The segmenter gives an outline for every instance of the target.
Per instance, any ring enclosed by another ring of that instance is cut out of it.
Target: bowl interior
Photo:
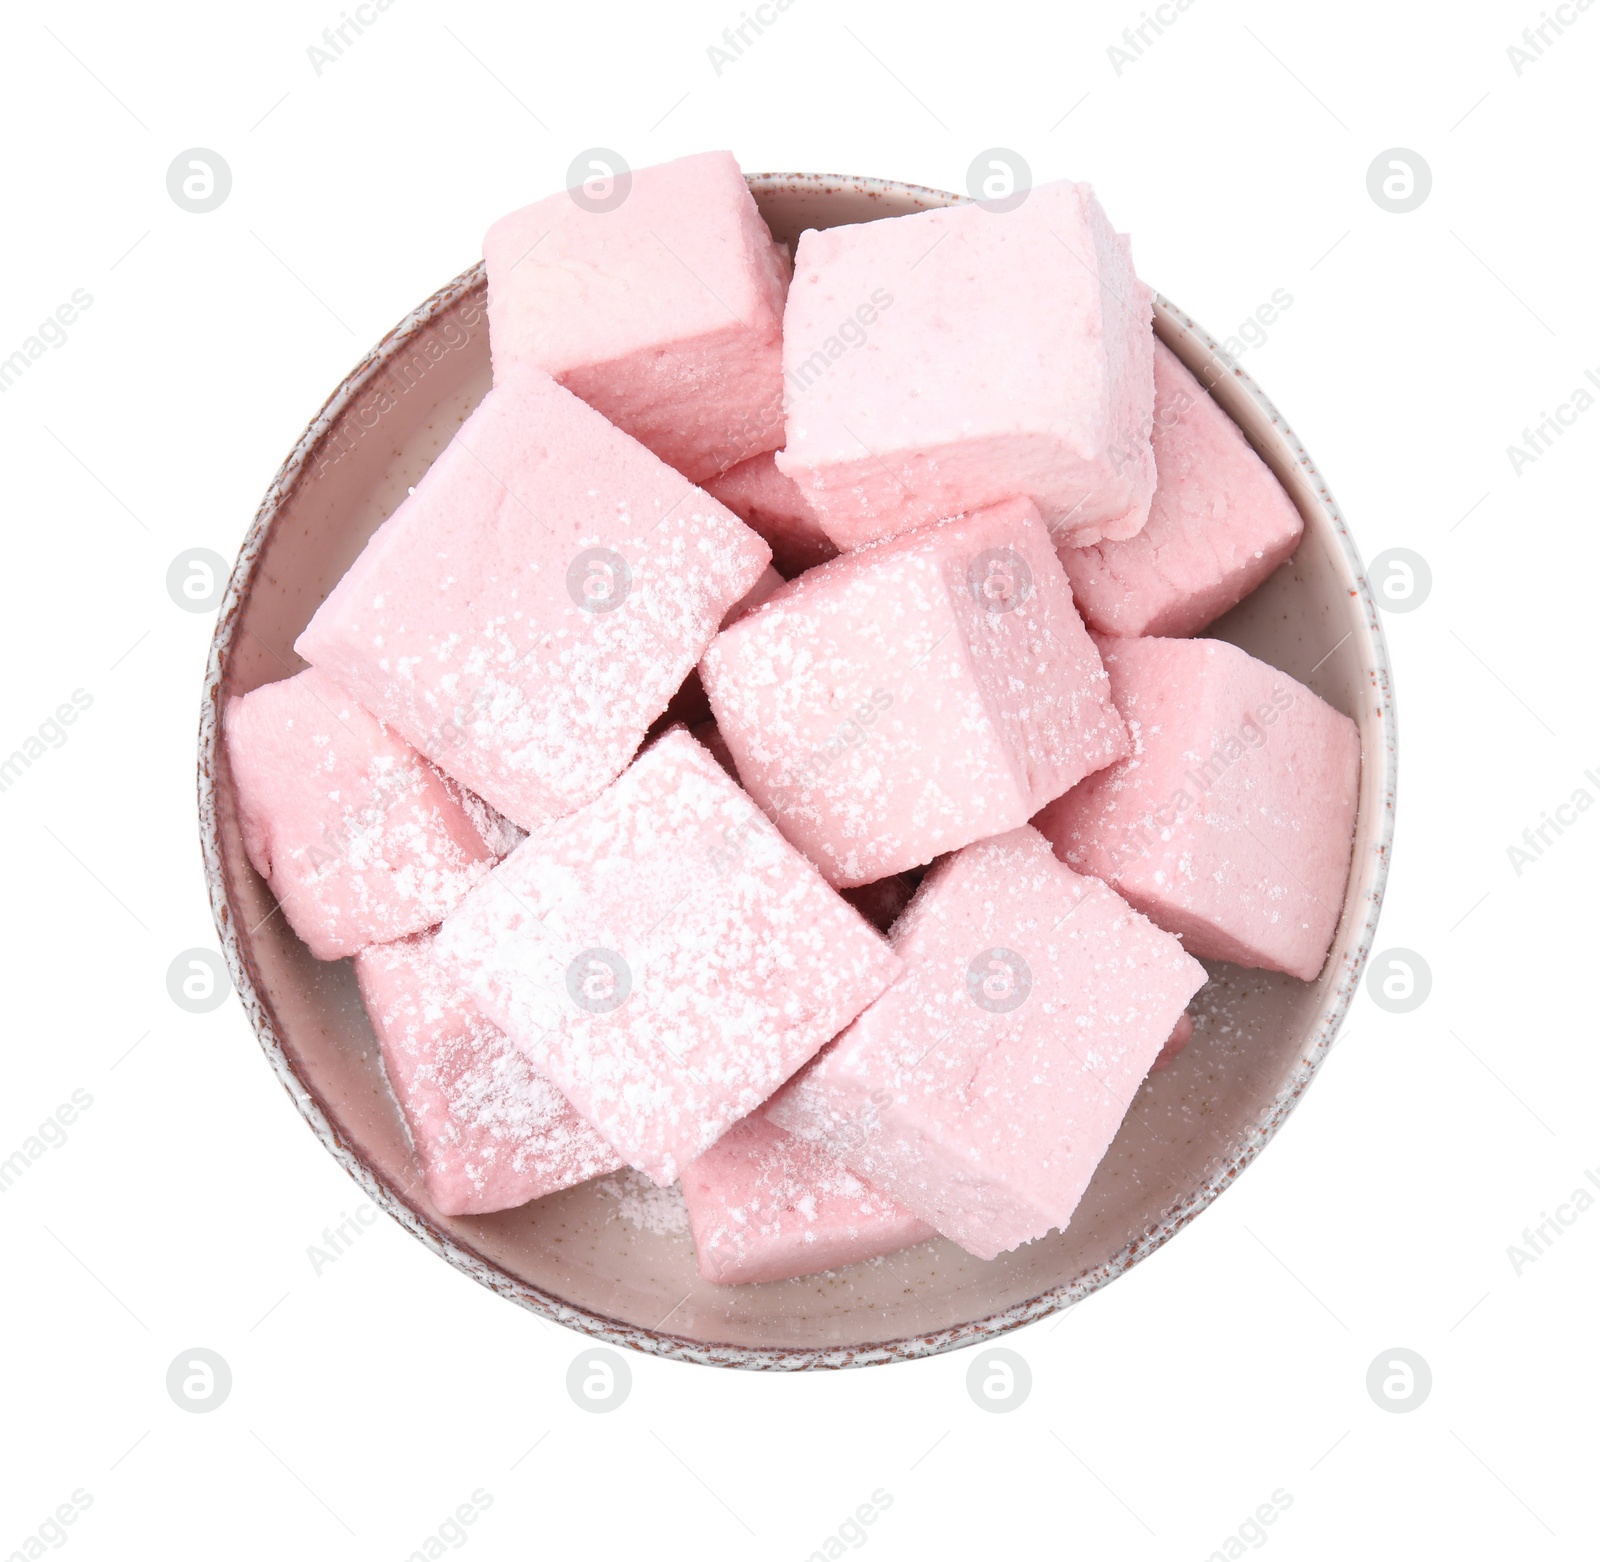
[[[991,1262],[979,1262],[942,1239],[831,1274],[760,1286],[718,1288],[697,1278],[692,1246],[673,1203],[623,1173],[490,1217],[447,1218],[431,1206],[416,1172],[348,962],[318,963],[288,929],[243,852],[217,717],[224,700],[301,668],[291,645],[326,594],[490,386],[482,265],[456,279],[398,325],[335,393],[281,470],[243,547],[217,627],[201,727],[201,829],[217,921],[238,989],[270,1061],[320,1138],[383,1207],[458,1267],[524,1305],[618,1343],[720,1364],[793,1367],[893,1360],[959,1345],[1071,1303],[1148,1253],[1200,1210],[1265,1143],[1313,1076],[1358,978],[1381,897],[1392,815],[1393,719],[1381,631],[1341,517],[1302,447],[1250,381],[1185,314],[1158,298],[1156,328],[1235,420],[1294,497],[1308,524],[1297,556],[1212,630],[1302,681],[1360,725],[1363,767],[1354,867],[1332,955],[1315,984],[1213,963],[1193,1041],[1172,1068],[1148,1078],[1068,1228]],[[802,231],[953,203],[958,196],[884,181],[774,174],[750,182],[776,237],[793,242]]]

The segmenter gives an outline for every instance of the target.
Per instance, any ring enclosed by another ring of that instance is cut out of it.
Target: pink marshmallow
[[[1064,551],[1062,557],[1080,611],[1092,629],[1124,637],[1193,635],[1242,600],[1295,552],[1304,522],[1286,492],[1224,411],[1162,342],[1155,343],[1155,408],[1152,439],[1158,479],[1147,525],[1134,538]]]
[[[788,263],[770,236],[731,152],[707,152],[630,173],[625,194],[620,183],[560,192],[496,221],[484,239],[491,344],[496,380],[518,362],[540,367],[696,483],[781,443],[781,327]]]
[[[509,847],[503,821],[495,820],[477,799],[470,799],[322,673],[310,669],[228,701],[224,714],[224,732],[247,856],[272,890],[290,926],[318,959],[339,959],[369,944],[389,941],[438,923],[490,869],[498,847]]]
[[[1026,827],[966,848],[932,868],[891,938],[906,967],[894,985],[771,1103],[766,1113],[778,1125],[816,1145],[978,1257],[987,1259],[1067,1224],[1145,1076],[1206,972],[1173,938],[1157,929],[1104,885],[1061,866],[1040,834]]]
[[[1182,937],[1190,953],[1313,980],[1322,968],[1340,915],[1351,859],[1360,766],[1360,742],[1355,723],[1289,676],[1220,640],[1150,639],[1100,641],[1115,699],[1134,735],[1134,752],[1043,810],[1035,822],[1065,862],[1110,884],[1157,924]]]
[[[743,462],[703,486],[711,494],[766,540],[772,549],[775,568],[787,579],[834,558],[839,551],[823,529],[802,488],[777,468],[774,453],[768,452]]]
[[[532,834],[442,925],[437,944],[487,1016],[511,1034],[533,1063],[630,1163],[663,1185],[765,1099],[890,982],[900,965],[883,939],[832,891],[695,740],[677,728],[654,742],[613,786],[579,812]]]
[[[1039,186],[1007,213],[971,204],[802,234],[784,318],[786,441],[776,467],[798,483],[832,541],[845,550],[1019,495],[1032,498],[1061,547],[1134,536],[1145,523],[1156,478],[1149,435],[1153,396],[1151,291],[1135,276],[1126,241],[1115,234],[1088,186],[1063,181]]]
[[[788,837],[840,888],[870,883],[1025,822],[1047,800],[1126,753],[1127,737],[1093,644],[1081,624],[1057,555],[1031,501],[1016,500],[842,556],[800,577],[712,643],[700,668],[720,732],[735,757],[741,781]]]
[[[934,1236],[932,1228],[811,1145],[788,1134],[757,1114],[742,1120],[683,1171],[682,1188],[702,1277],[716,1284],[760,1283],[818,1273],[886,1255]]]
[[[410,495],[380,528],[295,643],[301,655],[334,678],[442,768],[527,829],[567,813],[596,796],[627,765],[649,726],[691,670],[726,611],[757,583],[769,559],[767,546],[740,521],[536,368],[509,367]]]
[[[431,1201],[445,1215],[483,1214],[516,1206],[622,1167],[624,1163],[575,1112],[556,1088],[535,1073],[507,1036],[484,1018],[432,955],[432,934],[364,949],[355,959],[356,978],[382,1052],[385,1071],[400,1105]]]

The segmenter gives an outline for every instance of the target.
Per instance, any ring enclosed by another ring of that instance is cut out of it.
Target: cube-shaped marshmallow
[[[965,848],[931,869],[892,937],[906,968],[895,984],[769,1105],[768,1114],[780,1127],[811,1141],[976,1256],[987,1259],[1066,1224],[1147,1072],[1206,973],[1197,961],[1100,882],[1065,869],[1036,830],[1026,827]]]
[[[1295,552],[1304,523],[1291,499],[1233,421],[1161,341],[1155,343],[1155,407],[1152,438],[1158,479],[1146,527],[1133,538],[1064,551],[1062,557],[1078,607],[1091,629],[1124,637],[1193,635],[1242,600]]]
[[[1067,864],[1106,881],[1195,954],[1314,980],[1324,963],[1340,914],[1350,868],[1360,766],[1360,742],[1355,723],[1291,677],[1226,642],[1209,639],[1101,640],[1115,700],[1133,733],[1133,753],[1043,810],[1035,822]]]
[[[385,1072],[400,1105],[431,1201],[445,1215],[482,1214],[513,1207],[622,1167],[622,1160],[573,1109],[557,1089],[536,1073],[507,1035],[486,1019],[432,954],[432,933],[363,949],[354,962],[358,984],[381,1049]]]
[[[782,443],[781,329],[789,264],[767,230],[731,152],[710,152],[631,172],[595,167],[588,181],[497,220],[484,239],[491,348],[496,379],[517,362],[539,366],[696,483]]]
[[[816,1273],[882,1256],[933,1237],[932,1228],[813,1145],[789,1134],[757,1113],[742,1120],[683,1171],[682,1189],[703,1279],[720,1284],[768,1282]]]
[[[770,551],[742,522],[537,368],[514,366],[506,371],[408,497],[376,533],[302,633],[295,647],[439,765],[526,829],[567,813],[596,796],[629,762],[644,734],[695,664],[727,610],[757,582]]]
[[[801,576],[711,643],[700,670],[719,727],[747,790],[836,887],[866,884],[1026,822],[1045,802],[1126,752],[1127,737],[1093,643],[1082,626],[1058,557],[1031,501],[1015,500],[842,556]]]
[[[436,924],[490,870],[504,826],[322,673],[309,669],[230,700],[224,712],[224,731],[244,845],[252,865],[268,882],[290,926],[318,959],[340,959],[370,944],[392,940]]]
[[[799,484],[777,468],[774,453],[768,452],[743,462],[704,485],[707,491],[737,515],[770,544],[776,569],[788,580],[836,556],[839,550],[825,532]]]
[[[531,835],[443,925],[437,941],[485,1013],[513,1036],[534,1064],[630,1163],[663,1185],[765,1099],[888,984],[900,966],[885,940],[836,895],[689,733],[675,728],[647,747],[624,775],[589,806]]]
[[[1061,547],[1135,535],[1145,523],[1156,478],[1149,433],[1153,399],[1152,294],[1134,273],[1126,241],[1117,236],[1088,186],[1064,181],[1038,186],[1010,211],[969,204],[802,234],[785,313],[786,440],[776,466],[798,482],[829,536],[845,550],[1017,495],[1031,496]]]

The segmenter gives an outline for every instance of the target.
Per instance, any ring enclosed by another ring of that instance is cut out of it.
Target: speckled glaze
[[[218,717],[226,698],[299,669],[291,642],[334,583],[489,386],[482,264],[456,278],[399,323],[334,392],[280,468],[245,538],[221,608],[207,668],[200,725],[199,810],[204,864],[217,928],[233,981],[269,1063],[318,1138],[374,1202],[458,1270],[540,1315],[611,1343],[702,1364],[777,1370],[844,1367],[914,1359],[990,1338],[1070,1306],[1167,1242],[1240,1174],[1289,1116],[1333,1044],[1371,947],[1386,879],[1394,814],[1395,716],[1382,630],[1349,529],[1309,454],[1259,388],[1186,313],[1158,295],[1156,330],[1238,424],[1285,485],[1307,521],[1296,558],[1211,630],[1298,678],[1358,722],[1364,759],[1353,869],[1332,953],[1317,983],[1214,964],[1194,1039],[1172,1066],[1149,1077],[1068,1229],[984,1264],[941,1239],[835,1273],[759,1286],[715,1287],[699,1279],[687,1235],[628,1220],[625,1203],[594,1182],[498,1215],[448,1218],[435,1210],[416,1176],[348,962],[316,963],[286,928],[242,850]],[[951,204],[961,197],[892,181],[816,175],[752,175],[750,185],[776,236]]]

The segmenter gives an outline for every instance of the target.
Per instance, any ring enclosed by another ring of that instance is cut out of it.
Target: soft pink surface
[[[781,329],[788,265],[767,230],[732,154],[719,150],[632,172],[629,193],[614,210],[602,212],[565,190],[498,220],[484,238],[492,355],[497,381],[514,362],[543,368],[685,475],[698,482],[781,443]]]
[[[1338,921],[1351,861],[1361,746],[1355,724],[1292,678],[1229,644],[1211,639],[1101,640],[1115,699],[1134,737],[1129,758],[1089,779],[1040,813],[1035,822],[1067,864],[1105,880],[1196,954],[1313,979],[1319,974]]]
[[[318,959],[336,959],[435,924],[486,874],[502,841],[481,802],[467,798],[409,746],[321,673],[310,669],[227,702],[224,730],[245,848],[254,867],[267,880],[289,924]]]
[[[1063,551],[1063,561],[1080,611],[1091,628],[1124,637],[1193,635],[1243,599],[1295,552],[1304,522],[1286,492],[1224,411],[1163,343],[1155,342],[1155,408],[1152,439],[1158,479],[1147,525],[1132,539]]]
[[[1153,397],[1152,292],[1135,276],[1126,242],[1114,233],[1089,187],[1064,181],[1038,186],[1012,211],[1000,213],[972,204],[802,234],[784,318],[786,440],[776,466],[798,482],[832,541],[846,549],[1020,494],[1033,498],[1061,546],[1134,536],[1145,523],[1156,478],[1149,436]]]
[[[445,1215],[481,1214],[512,1207],[621,1167],[624,1163],[575,1112],[555,1087],[535,1073],[508,1037],[485,1018],[433,956],[431,933],[368,948],[355,957],[355,970],[362,997],[381,1048],[386,1075],[400,1105],[431,1201]]]
[[[812,1145],[783,1131],[757,1114],[742,1120],[683,1171],[682,1188],[703,1279],[720,1284],[766,1282],[821,1272],[894,1252],[935,1235],[932,1228]]]
[[[786,834],[838,887],[865,884],[1025,822],[1043,803],[1126,752],[1127,737],[1094,646],[1080,622],[1061,563],[1031,501],[1016,500],[842,556],[798,578],[713,642],[701,665],[701,678],[744,785]]]
[[[1026,827],[959,851],[931,870],[891,937],[906,967],[892,987],[768,1106],[773,1121],[825,1150],[975,1255],[987,1259],[1066,1224],[1147,1072],[1206,972],[1173,938],[1154,927],[1103,884],[1062,867],[1038,832]]]
[[[835,894],[687,732],[677,728],[661,737],[596,802],[530,836],[444,924],[437,940],[486,1014],[511,1034],[533,1062],[628,1161],[663,1186],[769,1095],[888,984],[900,966],[884,939]]]
[[[743,462],[703,486],[710,493],[760,534],[772,549],[775,568],[789,579],[836,556],[839,550],[824,531],[798,483],[778,470],[773,452],[767,452]]]
[[[383,524],[300,636],[295,647],[437,763],[528,829],[589,801],[619,774],[711,638],[724,614],[762,576],[770,551],[742,522],[536,368],[508,369],[398,510]],[[608,550],[623,560],[624,575],[592,549]],[[620,601],[608,611],[592,610],[610,594]]]

